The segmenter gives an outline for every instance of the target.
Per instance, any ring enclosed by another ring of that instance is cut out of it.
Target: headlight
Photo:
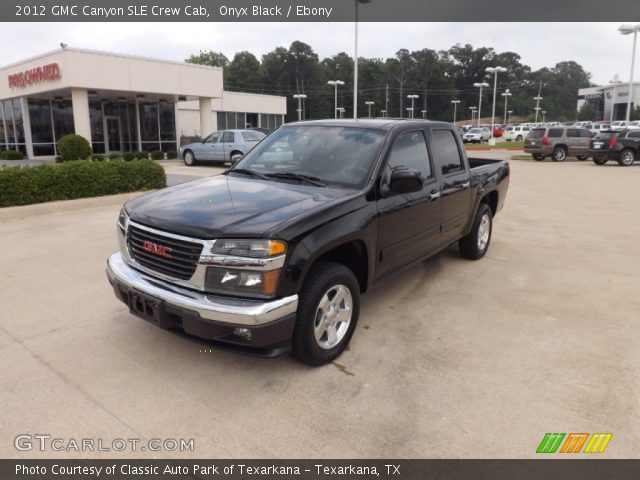
[[[217,239],[211,250],[211,256],[205,261],[210,265],[207,269],[205,281],[205,290],[209,292],[262,298],[275,296],[281,269],[284,263],[284,255],[287,249],[286,243],[276,240],[248,239]]]
[[[123,231],[126,230],[128,221],[128,216],[126,211],[123,206],[119,212],[118,219],[118,224],[119,226]]]
[[[255,297],[272,297],[276,292],[279,277],[281,269],[277,269],[268,271],[259,271],[214,267],[208,267],[206,275],[206,290],[213,293],[217,293]]]
[[[238,257],[261,258],[267,258],[280,255],[286,253],[286,243],[275,240],[232,240],[223,239],[216,240],[212,252],[215,255],[226,255]]]

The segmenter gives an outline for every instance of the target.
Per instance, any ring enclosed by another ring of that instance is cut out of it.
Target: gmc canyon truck
[[[124,204],[116,226],[121,250],[107,260],[107,275],[117,297],[129,307],[131,313],[181,335],[208,344],[271,357],[289,351],[301,361],[315,366],[330,362],[344,351],[354,332],[359,316],[360,296],[394,274],[428,258],[457,241],[463,258],[482,259],[490,244],[493,219],[503,206],[509,182],[509,164],[505,161],[467,158],[458,131],[452,124],[430,121],[381,119],[377,120],[331,120],[299,122],[285,125],[260,142],[235,165],[222,174],[149,193]]]

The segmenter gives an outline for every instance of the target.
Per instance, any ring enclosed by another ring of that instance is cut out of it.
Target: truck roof
[[[297,126],[301,125],[320,126],[333,126],[365,128],[383,130],[389,130],[398,125],[410,125],[423,126],[426,124],[433,126],[446,126],[451,128],[452,124],[445,122],[420,119],[386,118],[366,118],[362,119],[334,119],[312,120],[291,122],[282,126]]]

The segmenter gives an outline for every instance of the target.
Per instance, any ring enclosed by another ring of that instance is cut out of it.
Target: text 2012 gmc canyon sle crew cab
[[[316,366],[332,361],[345,349],[354,331],[359,313],[360,295],[403,268],[424,260],[457,240],[462,256],[477,260],[485,255],[491,238],[492,220],[503,205],[509,181],[509,164],[501,160],[467,159],[460,137],[453,125],[439,122],[378,119],[374,120],[340,120],[299,122],[285,125],[263,140],[226,173],[144,195],[125,204],[117,221],[120,250],[108,259],[107,274],[118,298],[129,306],[131,313],[194,339],[270,356],[291,350],[297,359]]]

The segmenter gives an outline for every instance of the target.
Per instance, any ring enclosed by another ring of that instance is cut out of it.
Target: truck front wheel
[[[297,321],[292,338],[292,353],[295,358],[309,365],[318,366],[331,362],[341,354],[349,343],[355,329],[359,315],[360,297],[359,283],[352,271],[343,265],[331,262],[318,262],[310,271],[304,283],[300,296],[297,314]]]
[[[459,240],[459,249],[462,256],[469,259],[476,260],[483,257],[488,249],[491,238],[492,228],[492,212],[490,207],[485,203],[481,203],[479,207],[471,230],[469,234]]]

